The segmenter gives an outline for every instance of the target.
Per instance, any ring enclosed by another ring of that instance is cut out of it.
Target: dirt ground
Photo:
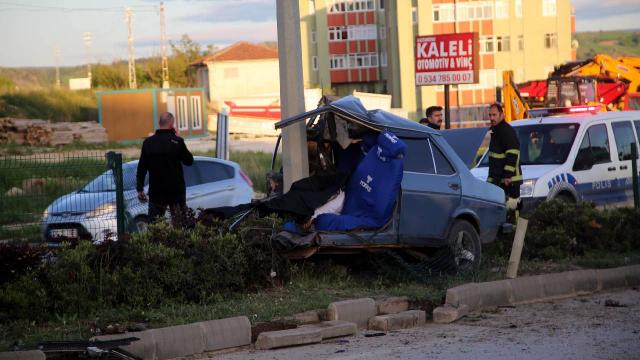
[[[253,359],[257,360],[294,359],[500,359],[640,359],[640,292],[637,288],[624,291],[600,294],[572,299],[504,308],[490,309],[473,313],[453,324],[441,325],[429,322],[423,327],[392,332],[381,336],[366,336],[377,333],[365,331],[357,336],[330,340],[321,344],[266,351],[257,351],[249,348],[207,356],[212,359]]]

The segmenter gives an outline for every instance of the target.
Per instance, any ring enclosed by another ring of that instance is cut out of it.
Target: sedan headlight
[[[47,207],[44,211],[42,215],[43,219],[47,219],[49,216],[49,207]]]
[[[529,197],[533,196],[534,189],[536,181],[535,179],[524,180],[520,187],[520,196],[523,197]]]
[[[102,216],[112,213],[116,211],[116,204],[115,202],[111,202],[109,203],[105,203],[99,206],[85,215],[89,218],[90,218]]]

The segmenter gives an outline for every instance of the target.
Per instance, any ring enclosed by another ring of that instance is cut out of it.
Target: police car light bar
[[[532,109],[527,112],[528,119],[529,118],[544,117],[549,116],[567,114],[581,114],[588,113],[595,114],[600,111],[600,106],[575,106],[573,107],[546,108],[538,109]]]

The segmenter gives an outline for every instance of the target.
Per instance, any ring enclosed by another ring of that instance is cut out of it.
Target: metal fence
[[[43,242],[59,244],[63,241],[75,241],[82,239],[102,241],[125,231],[125,226],[123,185],[124,181],[121,154],[98,152],[80,151],[71,153],[46,153],[42,154],[0,157],[0,242],[12,241]]]

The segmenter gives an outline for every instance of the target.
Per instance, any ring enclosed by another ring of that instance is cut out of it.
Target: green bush
[[[73,91],[58,89],[49,89],[48,90],[18,91],[6,93],[0,95],[0,117],[12,117],[50,120],[55,122],[62,121],[98,121],[97,106],[97,101],[93,91]]]

